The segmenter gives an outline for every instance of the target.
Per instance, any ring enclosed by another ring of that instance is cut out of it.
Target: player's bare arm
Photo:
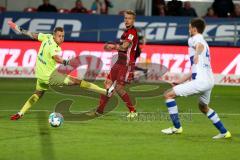
[[[39,39],[38,38],[38,33],[31,32],[20,27],[11,21],[8,21],[8,23],[9,27],[13,29],[15,31],[19,33],[27,36],[35,40]]]
[[[21,27],[20,29],[22,34],[27,36],[35,40],[39,39],[38,38],[38,33],[31,32],[23,29]]]
[[[35,40],[38,40],[38,33],[31,32],[27,30],[22,29],[24,28],[19,27],[20,33],[31,38]]]
[[[69,60],[65,60],[61,57],[59,55],[55,55],[54,57],[53,55],[53,59],[58,63],[65,65],[65,66],[69,64]]]
[[[115,50],[120,51],[127,51],[131,44],[130,42],[126,41],[125,41],[121,44],[105,44],[104,49],[107,51]]]
[[[125,41],[121,44],[116,44],[115,46],[115,50],[122,51],[127,51],[128,49],[131,45],[132,44],[128,41]]]
[[[199,55],[203,52],[204,48],[204,45],[200,43],[197,43],[196,46],[196,52],[194,58],[194,64],[197,64],[198,62]]]

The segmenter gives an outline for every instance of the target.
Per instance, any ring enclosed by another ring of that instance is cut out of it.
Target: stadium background
[[[65,42],[62,47],[62,54],[65,59],[80,55],[89,55],[96,56],[102,59],[104,63],[102,74],[98,76],[99,80],[103,80],[111,65],[111,59],[117,52],[105,52],[102,46],[107,41],[117,41],[122,32],[123,27],[121,11],[128,9],[136,10],[138,14],[135,25],[146,39],[146,43],[143,47],[141,56],[137,62],[149,64],[151,63],[162,64],[170,70],[164,78],[168,79],[177,78],[188,71],[190,66],[187,56],[188,23],[191,17],[179,16],[167,16],[153,15],[152,9],[157,2],[149,0],[111,0],[113,7],[109,9],[108,14],[95,14],[91,10],[92,0],[82,0],[83,5],[88,9],[88,14],[72,13],[68,10],[74,7],[75,1],[71,0],[67,1],[51,0],[50,3],[56,6],[60,11],[69,13],[42,13],[36,12],[36,8],[42,4],[42,0],[0,0],[1,11],[0,16],[0,100],[0,159],[13,159],[13,155],[17,154],[22,160],[31,157],[35,159],[66,159],[73,158],[94,159],[98,158],[107,159],[171,159],[175,157],[182,159],[211,159],[214,154],[216,159],[238,159],[239,137],[239,116],[240,111],[239,107],[240,63],[239,37],[240,29],[240,18],[231,13],[228,17],[205,17],[207,24],[207,28],[204,34],[210,45],[211,59],[217,85],[214,89],[212,99],[213,107],[219,112],[220,116],[232,132],[234,138],[230,141],[222,141],[214,142],[210,139],[216,132],[206,118],[199,113],[195,104],[197,97],[178,99],[181,114],[182,112],[186,132],[184,136],[167,137],[159,134],[161,129],[170,125],[166,115],[156,120],[155,113],[166,112],[162,96],[138,100],[138,110],[141,114],[140,119],[133,121],[128,121],[123,118],[126,110],[121,102],[117,110],[102,118],[88,122],[65,122],[62,128],[54,129],[50,128],[46,122],[48,114],[53,111],[56,102],[63,98],[72,98],[75,102],[71,110],[77,112],[87,110],[97,104],[97,99],[93,100],[85,97],[71,97],[57,94],[52,91],[38,104],[34,106],[29,114],[21,121],[15,123],[9,122],[9,115],[17,111],[21,105],[34,89],[35,82],[34,75],[34,69],[37,53],[40,43],[32,41],[26,37],[14,34],[7,25],[7,20],[11,19],[26,29],[36,32],[50,33],[55,26],[64,26],[66,33]],[[205,15],[208,7],[212,6],[213,0],[192,1],[192,6],[200,17]],[[140,91],[152,87],[146,85],[139,88]],[[240,4],[239,0],[235,0],[233,4]],[[173,152],[173,146],[179,149]],[[101,81],[95,82],[101,85]]]

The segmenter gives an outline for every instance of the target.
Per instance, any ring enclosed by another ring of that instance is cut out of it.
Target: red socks
[[[126,93],[122,96],[120,96],[123,101],[124,101],[130,112],[135,112],[136,111],[132,103],[128,94]]]
[[[104,95],[101,95],[100,98],[99,107],[98,105],[97,112],[99,113],[103,113],[104,111],[104,109],[109,99],[110,98]]]
[[[101,95],[100,98],[99,107],[98,105],[97,112],[99,113],[103,113],[104,111],[104,109],[109,99],[110,98],[104,95]],[[134,112],[136,111],[135,108],[132,103],[128,94],[126,93],[122,96],[120,96],[123,101],[124,101],[130,112]]]

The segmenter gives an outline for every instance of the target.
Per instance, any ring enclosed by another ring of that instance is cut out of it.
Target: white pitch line
[[[227,116],[240,116],[240,113],[218,113],[218,115]],[[202,113],[194,112],[181,112],[178,114],[189,115],[189,114],[196,115],[203,115]],[[139,114],[143,113],[141,114],[163,114],[161,113],[169,114],[166,112],[138,112]],[[112,113],[117,114],[126,114],[129,112],[116,111],[112,111],[106,114]],[[30,112],[53,112],[50,110],[30,110]],[[20,110],[0,110],[0,112],[17,112]],[[70,110],[71,112],[75,114],[78,113],[89,112],[87,111],[78,111]]]

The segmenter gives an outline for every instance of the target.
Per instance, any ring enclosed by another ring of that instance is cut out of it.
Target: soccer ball
[[[49,124],[53,127],[57,127],[61,126],[62,122],[63,124],[64,119],[62,115],[62,114],[54,112],[49,115],[49,120],[48,118]]]

